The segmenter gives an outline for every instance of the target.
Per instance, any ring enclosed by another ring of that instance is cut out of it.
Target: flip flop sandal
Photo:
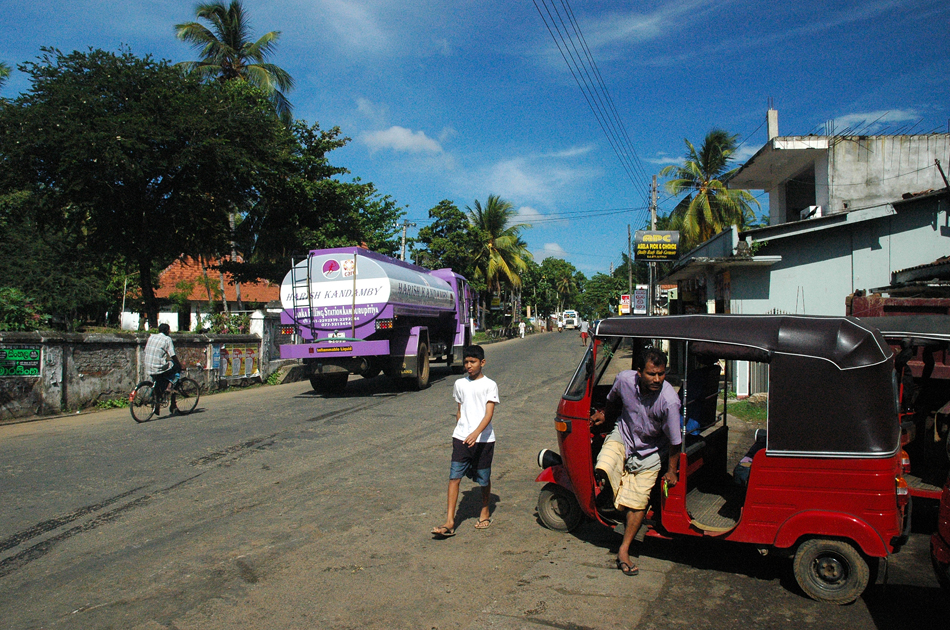
[[[487,519],[480,520],[474,525],[475,529],[486,529],[490,527],[493,521],[492,517]]]
[[[456,533],[454,528],[452,529],[441,526],[433,529],[431,533],[434,536],[440,539],[448,538],[454,536]]]
[[[617,560],[616,564],[618,569],[626,576],[636,576],[639,574],[639,570],[637,566],[628,564],[628,563]]]

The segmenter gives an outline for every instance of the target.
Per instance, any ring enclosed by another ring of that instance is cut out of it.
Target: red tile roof
[[[176,291],[176,285],[180,282],[185,281],[193,283],[194,287],[189,296],[189,300],[196,302],[208,302],[208,295],[206,289],[198,280],[203,277],[201,267],[192,258],[186,258],[173,263],[162,272],[159,279],[159,287],[156,291],[157,298],[168,298],[170,294]],[[241,297],[243,303],[266,303],[270,301],[279,299],[279,285],[268,282],[256,282],[254,283],[241,283]],[[207,269],[208,277],[213,281],[213,296],[216,301],[220,299],[214,293],[215,288],[220,292],[220,275],[216,270]],[[229,277],[225,273],[225,292],[228,302],[236,301],[236,288],[234,284],[228,282]]]

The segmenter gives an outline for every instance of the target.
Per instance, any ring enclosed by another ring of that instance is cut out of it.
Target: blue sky
[[[523,235],[538,262],[549,254],[568,260],[589,276],[619,263],[627,244],[627,225],[640,229],[648,218],[649,178],[684,155],[684,137],[699,145],[705,133],[716,126],[741,136],[740,161],[752,155],[766,140],[764,121],[769,100],[778,111],[781,135],[804,135],[876,121],[864,133],[891,132],[906,125],[916,132],[947,131],[950,120],[950,4],[944,0],[883,0],[872,2],[669,1],[568,0],[245,0],[255,37],[273,29],[282,33],[273,62],[289,71],[298,85],[289,95],[297,117],[327,128],[338,125],[353,141],[330,158],[406,207],[408,220],[424,226],[430,208],[447,198],[463,209],[493,193],[515,204],[521,221],[533,225]],[[193,20],[196,2],[173,0],[0,0],[0,60],[12,65],[36,58],[41,45],[68,51],[93,47],[116,51],[124,43],[136,54],[182,61],[196,58],[191,48],[174,38],[174,24]],[[613,103],[614,120],[622,124],[622,163],[584,97],[547,28],[558,23],[544,11],[556,9],[576,22]],[[9,99],[29,87],[24,74],[15,71],[1,93]],[[660,213],[670,212],[676,201],[661,191]],[[765,209],[768,197],[757,191]]]

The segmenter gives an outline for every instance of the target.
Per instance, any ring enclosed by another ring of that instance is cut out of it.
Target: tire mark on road
[[[47,533],[83,517],[91,513],[96,512],[133,494],[145,488],[147,486],[140,486],[133,489],[92,505],[82,507],[70,513],[41,522],[29,528],[0,541],[0,552],[13,548],[37,536]]]
[[[194,480],[205,473],[202,472],[151,493],[142,496],[101,514],[86,522],[68,529],[54,536],[0,561],[0,579],[49,553],[56,545],[78,534],[93,530],[116,519],[124,513],[147,504],[154,498],[167,493]],[[5,540],[4,543],[16,539],[23,541],[54,529],[48,525],[57,522],[61,525],[76,520],[82,516],[112,504],[144,488],[142,486],[95,505],[83,508],[63,517],[45,521]],[[30,536],[24,537],[28,532],[36,532]],[[41,526],[46,528],[40,532]]]

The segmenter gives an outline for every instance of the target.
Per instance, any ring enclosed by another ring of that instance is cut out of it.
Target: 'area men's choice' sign
[[[668,261],[676,258],[679,239],[679,231],[648,231],[638,230],[635,236],[634,261]]]

